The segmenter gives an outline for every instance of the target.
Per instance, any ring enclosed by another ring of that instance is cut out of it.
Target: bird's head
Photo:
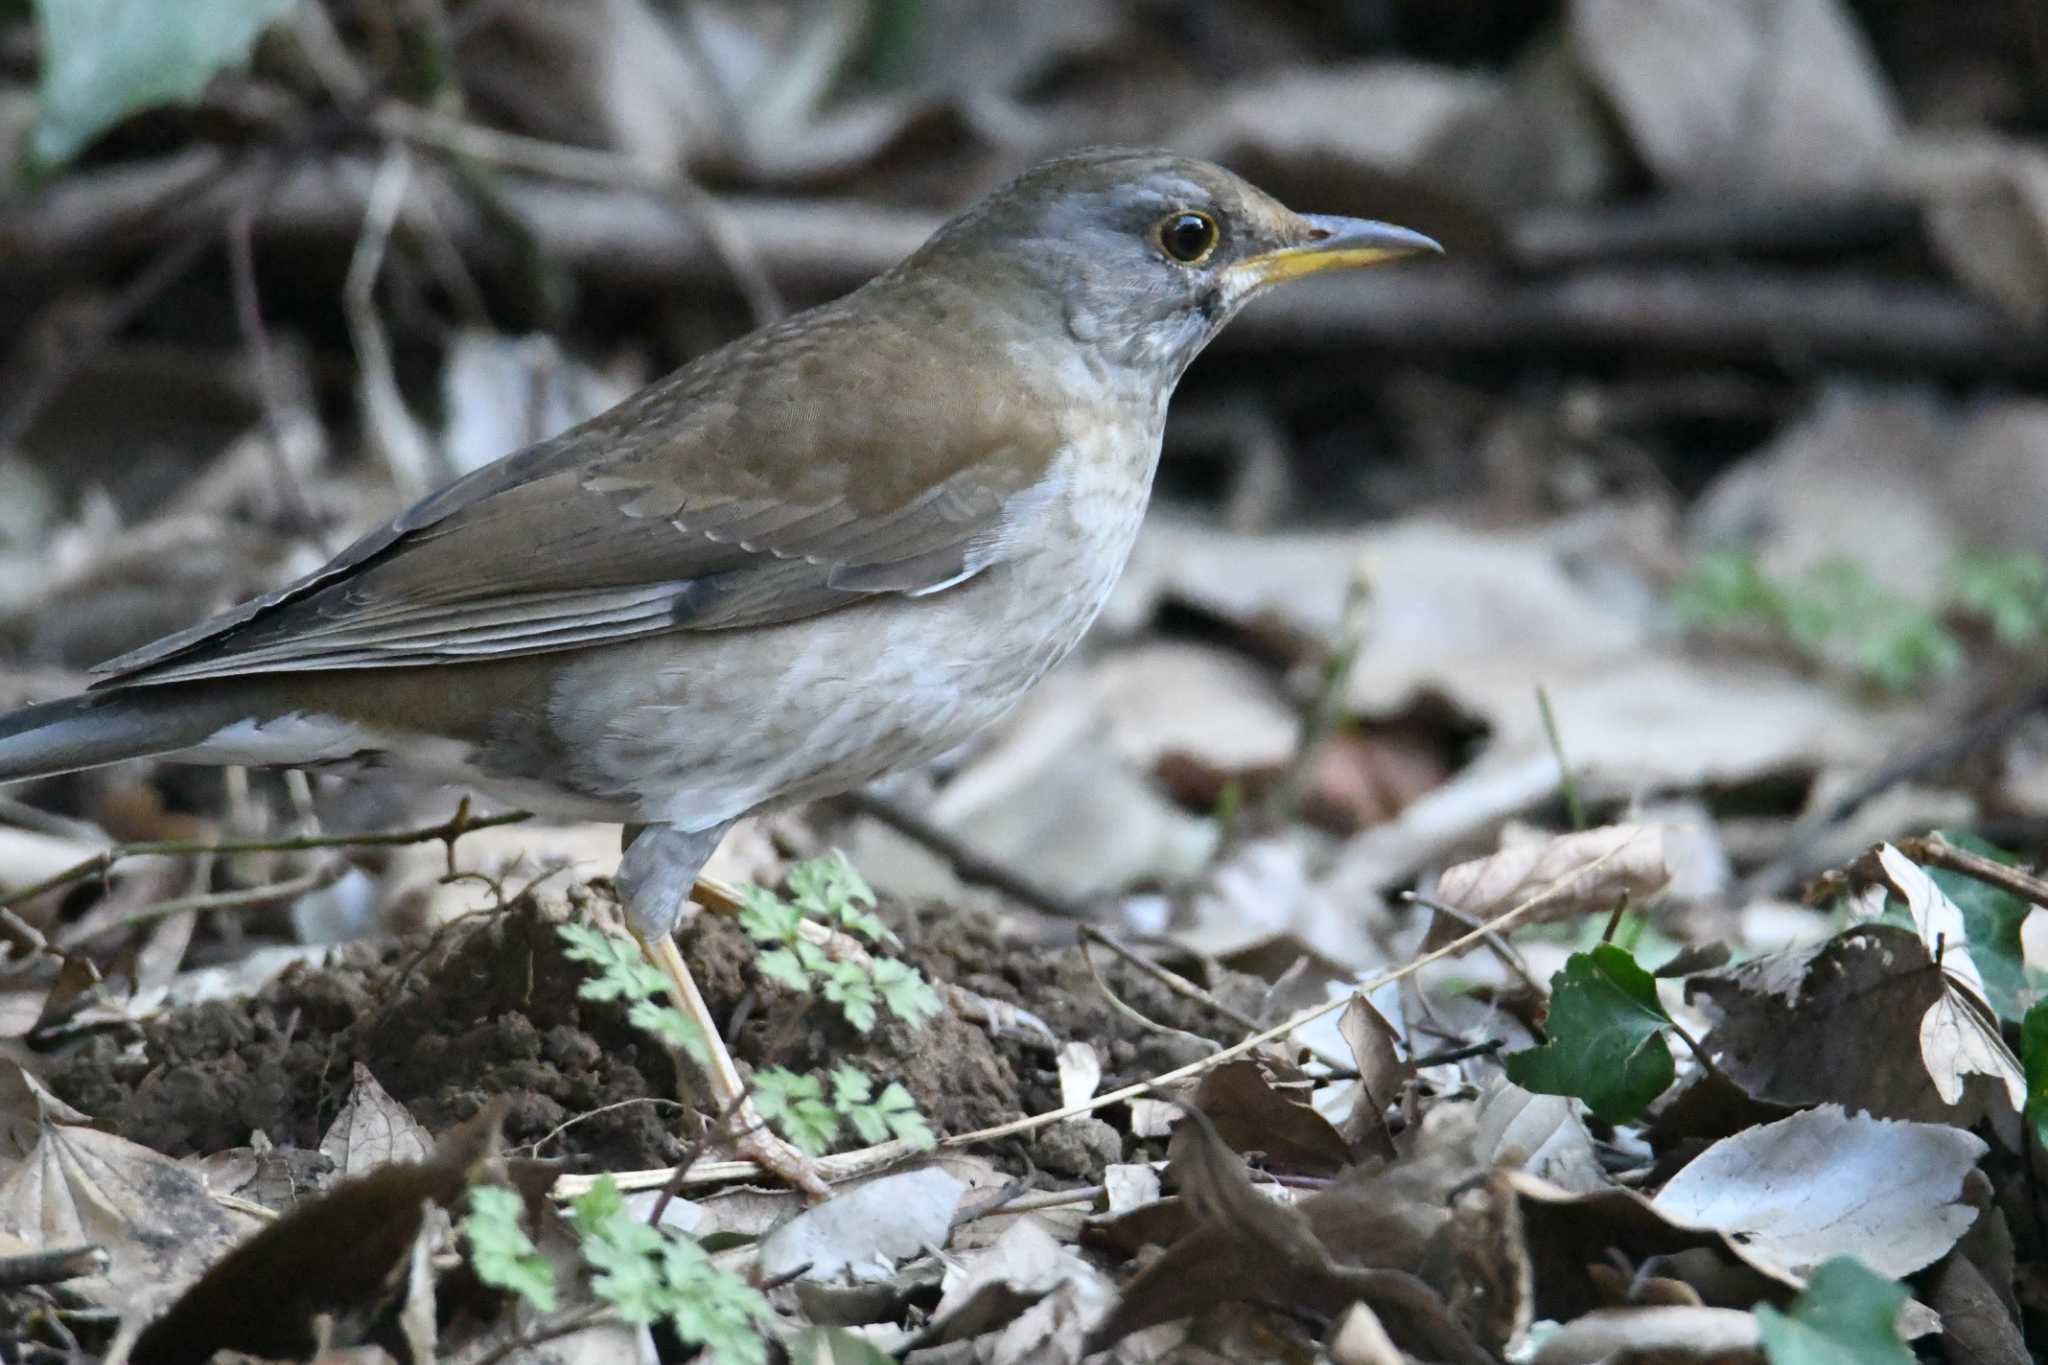
[[[906,264],[969,282],[993,303],[1036,324],[1057,316],[1070,338],[1109,362],[1172,381],[1244,302],[1272,285],[1326,271],[1356,268],[1442,250],[1433,240],[1411,230],[1371,220],[1297,213],[1219,165],[1162,151],[1109,148],[1078,152],[1040,163],[950,222]]]

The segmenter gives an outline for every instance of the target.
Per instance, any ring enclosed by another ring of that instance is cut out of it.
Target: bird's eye
[[[1215,221],[1206,213],[1188,211],[1170,215],[1161,221],[1156,230],[1157,239],[1161,249],[1172,259],[1183,264],[1198,264],[1210,254],[1217,244],[1219,233]]]

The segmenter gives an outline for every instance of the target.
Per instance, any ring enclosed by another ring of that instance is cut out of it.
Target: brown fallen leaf
[[[1556,893],[1523,925],[1557,921],[1588,913],[1606,913],[1624,899],[1638,904],[1656,895],[1671,881],[1672,873],[1665,854],[1663,828],[1655,825],[1623,824],[1596,828],[1510,847],[1488,857],[1448,867],[1439,877],[1432,900],[1478,922],[1492,918],[1585,866],[1589,871]],[[1471,924],[1440,913],[1435,916],[1423,948],[1433,951],[1470,930]]]
[[[1189,1119],[1177,1129],[1173,1167],[1193,1219],[1192,1228],[1131,1278],[1113,1310],[1088,1335],[1088,1350],[1102,1351],[1134,1331],[1227,1304],[1248,1300],[1298,1306],[1332,1317],[1360,1300],[1370,1305],[1397,1344],[1417,1355],[1458,1365],[1492,1362],[1494,1357],[1457,1318],[1437,1290],[1409,1270],[1346,1262],[1333,1256],[1307,1206],[1312,1201],[1332,1223],[1357,1222],[1358,1207],[1320,1197],[1301,1206],[1268,1197],[1253,1186],[1247,1170],[1199,1108],[1184,1103]],[[1391,1265],[1419,1265],[1424,1256],[1381,1244]]]
[[[1257,1061],[1238,1060],[1216,1068],[1205,1075],[1194,1097],[1194,1104],[1213,1124],[1217,1133],[1233,1151],[1261,1153],[1266,1168],[1290,1173],[1329,1176],[1352,1163],[1351,1149],[1336,1128],[1311,1106],[1274,1087]]]
[[[500,1099],[443,1137],[428,1161],[384,1165],[313,1198],[234,1248],[141,1333],[131,1355],[134,1365],[204,1365],[216,1351],[227,1350],[269,1358],[303,1358],[317,1346],[316,1319],[326,1317],[338,1333],[365,1328],[406,1293],[416,1242],[430,1206],[455,1209],[468,1188],[497,1164],[501,1125],[510,1102]]]

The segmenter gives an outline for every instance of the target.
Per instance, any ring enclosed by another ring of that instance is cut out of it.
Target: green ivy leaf
[[[293,8],[298,0],[37,0],[35,7],[41,63],[35,124],[26,146],[29,168],[46,172],[71,159],[99,134],[131,114],[153,107],[195,100],[218,72],[245,61],[258,35]]]
[[[1772,1365],[1912,1365],[1915,1356],[1897,1335],[1897,1315],[1908,1294],[1904,1287],[1871,1271],[1851,1257],[1835,1257],[1820,1266],[1786,1313],[1764,1304],[1755,1310],[1765,1355]]]
[[[2048,1146],[2048,1002],[2034,1004],[2027,1012],[2021,1026],[2021,1058],[2027,1085],[2026,1114],[2032,1122],[2038,1142]]]
[[[1657,997],[1654,979],[1623,950],[1607,943],[1573,956],[1551,982],[1552,999],[1546,1028],[1551,1040],[1542,1046],[1507,1055],[1505,1065],[1510,1080],[1530,1091],[1579,1097],[1601,1118],[1616,1123],[1632,1120],[1673,1083],[1676,1068],[1664,1034],[1671,1022]]]
[[[1988,1002],[2002,1020],[2017,1022],[2040,991],[2041,981],[2029,979],[2020,929],[2033,908],[2031,903],[2009,892],[1947,869],[1929,868],[1928,875],[1961,910],[1971,958],[1983,979]],[[2018,864],[2017,856],[1967,832],[1942,831],[1944,838],[1957,846],[2009,866]]]
[[[482,1283],[514,1294],[538,1311],[551,1312],[559,1305],[553,1267],[538,1251],[520,1224],[524,1211],[522,1198],[511,1189],[497,1185],[478,1185],[469,1192],[469,1213],[463,1224],[463,1232],[470,1245],[472,1268]]]

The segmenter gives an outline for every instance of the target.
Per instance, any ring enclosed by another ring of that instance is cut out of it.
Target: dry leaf
[[[1308,1104],[1274,1087],[1258,1063],[1239,1059],[1213,1069],[1204,1076],[1193,1100],[1233,1151],[1261,1153],[1266,1168],[1309,1175],[1332,1175],[1353,1163],[1350,1149],[1335,1127]],[[1186,1130],[1185,1123],[1176,1131],[1176,1142]]]
[[[1719,1141],[1683,1168],[1651,1201],[1657,1212],[1678,1225],[1719,1231],[1741,1259],[1787,1284],[1800,1285],[1819,1264],[1836,1255],[1853,1255],[1879,1274],[1897,1278],[1916,1272],[1944,1256],[1979,1214],[1964,1198],[1964,1180],[1988,1149],[1984,1141],[1956,1127],[1875,1119],[1827,1104]]]
[[[1077,1040],[1061,1045],[1055,1056],[1061,1107],[1065,1108],[1084,1103],[1093,1097],[1100,1084],[1102,1073],[1101,1061],[1092,1045],[1084,1041]]]
[[[354,1066],[351,1095],[319,1143],[319,1151],[333,1162],[337,1178],[348,1179],[393,1162],[417,1162],[427,1159],[433,1148],[432,1138],[405,1107],[387,1093],[363,1063],[357,1062]]]
[[[1432,899],[1481,922],[1494,917],[1583,868],[1587,869],[1556,892],[1523,923],[1550,922],[1588,913],[1605,913],[1625,899],[1636,904],[1652,898],[1671,881],[1661,826],[1626,824],[1601,827],[1509,847],[1492,856],[1448,867],[1440,876]],[[1470,925],[1440,914],[1432,924],[1425,948],[1439,947],[1470,931]]]
[[[857,1281],[880,1281],[894,1274],[898,1262],[945,1246],[966,1185],[941,1168],[927,1167],[875,1179],[802,1212],[768,1234],[759,1247],[761,1273],[774,1280],[799,1272],[809,1280],[834,1281],[849,1277]]]
[[[1752,1361],[1760,1343],[1755,1315],[1745,1311],[1721,1308],[1679,1306],[1596,1310],[1568,1322],[1547,1338],[1534,1357],[1536,1365],[1593,1365],[1617,1359],[1636,1359],[1638,1353],[1656,1352],[1661,1361]]]
[[[1962,911],[1920,867],[1887,842],[1875,851],[1883,881],[1905,901],[1929,956],[1939,963],[1946,988],[1921,1017],[1919,1039],[1921,1054],[1937,1091],[1947,1105],[1961,1102],[1967,1074],[1987,1074],[2002,1084],[2014,1111],[2025,1110],[2027,1095],[2026,1074],[2006,1043],[1987,998],[1982,977],[1971,955]]]
[[[85,1127],[48,1124],[25,1162],[0,1185],[0,1254],[17,1254],[70,1245],[97,1244],[108,1252],[111,1263],[106,1273],[72,1281],[66,1287],[95,1303],[128,1313],[152,1311],[197,1279],[206,1267],[255,1226],[253,1220],[226,1212],[210,1195],[203,1181],[177,1161],[116,1136]]]

